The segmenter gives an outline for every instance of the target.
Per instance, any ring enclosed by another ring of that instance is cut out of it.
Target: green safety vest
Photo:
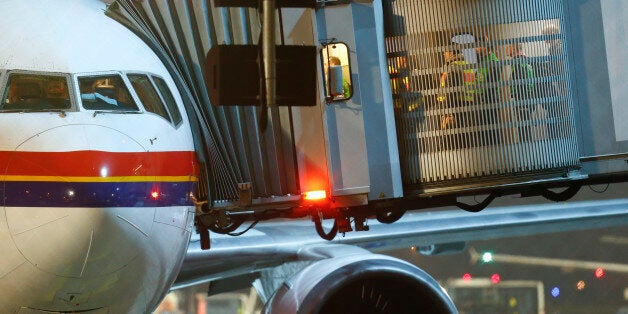
[[[527,63],[523,62],[524,63],[513,65],[512,70],[512,80],[522,80],[526,79],[529,81],[524,84],[519,84],[511,86],[511,92],[514,98],[520,99],[524,99],[529,96],[532,91],[534,87],[534,83],[530,80],[534,78],[534,71],[531,65]],[[516,58],[512,60],[516,60]]]

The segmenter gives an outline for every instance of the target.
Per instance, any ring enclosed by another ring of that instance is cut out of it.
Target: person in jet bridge
[[[463,54],[457,50],[455,51],[447,51],[444,53],[445,65],[444,70],[440,77],[439,84],[441,91],[438,97],[438,101],[446,106],[446,108],[450,108],[461,105],[466,106],[474,103],[475,70],[471,68],[463,68],[470,63],[464,60]],[[455,118],[453,114],[449,113],[447,114],[442,114],[440,118],[440,125],[441,129],[453,128],[455,123]],[[449,88],[457,88],[452,91],[447,90]]]

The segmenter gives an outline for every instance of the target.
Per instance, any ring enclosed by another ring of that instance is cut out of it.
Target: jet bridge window
[[[129,74],[128,77],[130,82],[143,105],[146,111],[154,113],[158,115],[171,122],[171,120],[165,106],[155,88],[152,84],[148,76],[140,74]]]
[[[10,73],[0,108],[2,110],[43,110],[66,109],[71,108],[71,102],[68,90],[68,82],[66,77],[61,75],[26,74],[24,73]]]
[[[494,180],[524,181],[522,174],[554,176],[579,168],[577,133],[574,126],[575,109],[569,60],[571,45],[568,34],[565,6],[568,1],[491,0],[479,1],[449,0],[433,1],[429,0],[395,1],[383,1],[385,18],[385,38],[403,178],[408,190],[422,191],[463,186],[485,185]]]
[[[139,110],[132,98],[121,76],[117,75],[102,75],[100,76],[87,76],[78,78],[78,82],[80,90],[82,104],[85,109],[92,110],[129,111],[127,110],[137,111]]]
[[[348,47],[343,43],[329,43],[325,45],[321,51],[321,56],[324,72],[325,95],[328,102],[335,101],[342,101],[347,100],[352,97],[353,93],[349,53]]]

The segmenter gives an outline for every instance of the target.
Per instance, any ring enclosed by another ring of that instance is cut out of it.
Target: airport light
[[[317,190],[313,191],[304,192],[303,197],[305,200],[314,201],[326,199],[326,191],[324,190]]]
[[[577,290],[581,291],[585,289],[586,285],[585,281],[581,280],[576,284],[576,286]]]
[[[472,280],[472,275],[470,273],[466,273],[462,276],[462,280],[467,282]]]
[[[603,278],[605,276],[605,272],[603,268],[596,268],[594,273],[596,278],[599,279]]]
[[[552,288],[550,292],[552,296],[552,297],[556,298],[560,295],[560,291],[559,287],[556,287],[556,286]]]
[[[484,252],[482,256],[482,261],[485,263],[489,263],[493,262],[493,254],[490,252]]]
[[[490,279],[492,284],[498,284],[501,280],[501,278],[499,274],[496,273],[492,275]]]

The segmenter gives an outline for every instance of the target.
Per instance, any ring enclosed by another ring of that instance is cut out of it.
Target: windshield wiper
[[[0,112],[5,113],[32,113],[51,112],[60,113],[64,115],[66,114],[66,110],[62,109],[51,109],[53,108],[45,109],[22,108],[20,109],[5,109]]]
[[[142,113],[140,111],[132,110],[97,110],[95,111],[94,112],[93,117],[95,117],[99,114],[138,114]]]

